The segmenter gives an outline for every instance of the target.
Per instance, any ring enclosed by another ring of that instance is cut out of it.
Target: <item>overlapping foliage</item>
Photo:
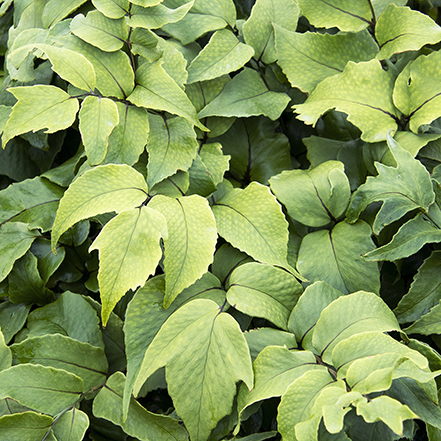
[[[441,227],[441,61],[438,1],[391,0],[81,0],[8,0],[0,2],[1,51],[4,56],[4,79],[0,94],[0,128],[3,148],[0,155],[0,438],[11,441],[78,441],[84,440],[201,441],[282,439],[286,441],[388,441],[425,436],[432,441],[441,439],[439,394],[441,367],[440,257]]]

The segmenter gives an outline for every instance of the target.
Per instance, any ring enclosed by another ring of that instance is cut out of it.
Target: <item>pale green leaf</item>
[[[167,119],[166,117],[150,114],[149,118],[151,129],[147,150],[149,154],[149,161],[147,167],[147,181],[149,188],[166,178],[173,175],[178,170],[186,171],[191,165],[197,154],[198,144],[193,126],[190,122],[185,119],[180,117]]]
[[[435,44],[441,40],[441,28],[427,15],[405,6],[397,6],[391,3],[379,17],[375,27],[375,35],[379,45],[380,51],[377,56],[378,59],[385,59],[390,58],[393,54],[408,51],[416,51],[426,44]]]
[[[266,116],[273,120],[278,119],[290,100],[289,96],[284,93],[271,91],[265,84],[258,72],[252,69],[246,67],[229,82],[218,96],[199,112],[199,117],[202,118],[210,116],[237,117],[246,117],[260,115]],[[189,77],[191,72],[189,67]]]
[[[186,304],[173,314],[162,327],[147,350],[135,384],[136,394],[146,379],[160,367],[166,366],[166,375],[169,393],[173,400],[177,412],[183,420],[192,440],[202,441],[207,439],[211,431],[222,418],[230,413],[236,390],[236,382],[242,379],[251,390],[253,382],[251,361],[245,339],[236,321],[228,314],[220,312],[218,305],[210,300],[196,299]]]
[[[368,62],[353,63],[351,60],[346,66],[343,73],[324,79],[314,90],[304,104],[293,106],[294,111],[299,114],[298,118],[308,124],[315,125],[320,116],[330,109],[334,109],[346,113],[349,120],[362,131],[361,139],[368,142],[376,142],[386,139],[388,131],[397,129],[398,112],[392,101],[392,92],[395,79],[392,72],[383,70],[380,61],[372,60]]]
[[[416,134],[418,134],[418,129],[421,125],[430,123],[441,115],[439,110],[441,99],[441,88],[438,81],[441,64],[441,53],[434,52],[428,56],[422,55],[415,60],[409,62],[397,78],[393,93],[393,99],[397,108],[406,115],[409,122],[410,129]],[[440,40],[441,38],[441,27],[440,29]]]
[[[91,169],[78,178],[69,188],[61,200],[52,231],[52,244],[53,250],[62,233],[80,220],[100,214],[114,211],[118,213],[125,210],[141,205],[146,199],[148,189],[144,177],[130,166],[110,164]]]
[[[122,51],[110,52],[105,52],[94,46],[90,45],[79,38],[72,36],[67,41],[65,47],[70,50],[83,54],[92,64],[96,74],[96,87],[103,95],[116,97],[120,99],[125,99],[132,91],[134,87],[134,73],[128,55]]]
[[[281,331],[273,328],[265,327],[248,330],[244,334],[250,350],[250,354],[253,362],[261,352],[268,346],[284,346],[291,350],[297,348],[297,344],[295,335],[289,332]]]
[[[394,310],[395,315],[400,323],[407,323],[415,321],[423,314],[431,308],[437,305],[441,297],[441,288],[439,274],[440,251],[434,251],[423,263],[418,269],[413,281],[408,292],[402,298]]]
[[[52,415],[56,415],[69,406],[73,406],[81,396],[83,389],[83,382],[81,378],[64,370],[30,364],[15,365],[6,370],[0,372],[0,399],[8,397],[17,401],[21,404],[37,411]]]
[[[217,189],[212,177],[207,167],[201,159],[200,155],[196,155],[196,157],[191,166],[188,170],[189,178],[189,185],[187,195],[196,194],[201,196],[206,197],[213,194]]]
[[[165,0],[131,0],[133,1],[129,2],[140,6],[147,7],[145,8],[155,6],[163,2]]]
[[[112,19],[107,17],[97,10],[94,10],[87,13],[87,17],[82,14],[76,15],[70,24],[70,28],[73,34],[90,44],[97,47],[103,51],[110,52],[116,51],[122,48],[128,37],[129,29],[124,18],[118,19]]]
[[[316,32],[292,32],[275,24],[275,41],[278,58],[277,63],[282,69],[293,87],[297,87],[304,92],[311,93],[319,83],[328,77],[342,72],[349,61],[357,62],[368,61],[375,57],[378,52],[378,47],[373,39],[367,31],[355,33],[323,34]]]
[[[368,292],[360,291],[350,295],[339,297],[324,309],[315,327],[312,342],[314,346],[319,352],[324,362],[331,363],[331,355],[334,348],[339,342],[357,333],[376,331],[380,332],[396,330],[400,330],[399,326],[394,314],[379,296]]]
[[[188,60],[184,57],[185,51],[184,47],[174,40],[159,39],[158,42],[158,47],[162,52],[162,66],[164,69],[183,90],[187,91],[185,86],[187,82],[188,76],[187,68]]]
[[[30,230],[27,224],[19,222],[10,222],[0,226],[0,281],[4,280],[11,271],[15,261],[24,255],[29,249],[34,241],[39,235],[36,230]]]
[[[92,0],[93,5],[102,13],[106,16],[112,19],[118,19],[123,17],[129,13],[129,9],[130,5],[129,0]]]
[[[380,396],[367,401],[361,401],[356,405],[357,414],[362,415],[366,422],[371,423],[377,421],[382,421],[390,427],[393,431],[399,435],[403,435],[403,421],[409,419],[418,418],[418,415],[411,411],[408,406],[404,405],[390,397],[386,396]]]
[[[255,182],[253,182],[243,190],[235,189],[229,192],[213,205],[212,209],[216,219],[216,223],[219,234],[235,247],[251,256],[256,260],[271,265],[277,265],[292,270],[287,262],[288,225],[280,206],[274,196],[270,193],[269,188]]]
[[[10,368],[12,364],[12,354],[10,348],[6,345],[4,336],[1,329],[0,330],[0,371]]]
[[[6,344],[8,344],[16,333],[23,328],[24,325],[28,316],[31,305],[18,304],[14,304],[9,301],[3,301],[0,305],[0,328],[5,340]]]
[[[154,196],[159,194],[170,197],[175,198],[185,195],[189,187],[189,172],[179,171],[175,174],[167,178],[154,186],[149,192],[150,196]]]
[[[130,17],[128,22],[131,27],[135,28],[140,27],[148,29],[157,29],[169,23],[174,23],[179,21],[184,17],[194,4],[194,0],[192,0],[174,9],[168,8],[161,4],[147,8],[136,6],[132,7]]]
[[[233,0],[195,0],[195,3],[192,9],[192,12],[200,14],[209,15],[222,18],[233,28],[236,23],[236,8]]]
[[[351,195],[349,181],[344,172],[344,165],[337,161],[327,161],[310,170],[296,170],[284,171],[270,179],[270,187],[280,202],[284,204],[289,214],[293,219],[306,225],[315,227],[324,226],[340,218],[345,211],[349,203]],[[301,193],[292,190],[296,188],[301,189]]]
[[[316,282],[307,287],[295,306],[289,318],[288,325],[289,331],[295,334],[297,341],[299,341],[305,349],[313,350],[312,339],[314,328],[321,313],[326,307],[343,294],[325,282]]]
[[[316,27],[323,27],[327,28],[338,27],[341,31],[356,32],[360,31],[368,27],[372,18],[372,13],[368,1],[338,0],[297,0],[303,15],[307,18],[310,23]]]
[[[57,440],[80,441],[84,440],[85,433],[89,426],[89,418],[86,413],[74,407],[73,409],[66,412],[58,419],[53,429],[53,432],[57,439]]]
[[[295,31],[297,27],[297,22],[300,15],[300,10],[297,4],[294,0],[285,0],[276,2],[272,0],[257,0],[252,9],[250,16],[244,24],[242,28],[245,42],[254,48],[255,52],[255,58],[261,60],[267,64],[275,62],[278,58],[274,42],[274,31],[273,27],[278,26],[289,31]]]
[[[252,47],[240,42],[230,30],[224,29],[214,33],[209,42],[188,67],[188,83],[210,80],[224,75],[237,70],[245,65],[251,58],[254,54],[254,50]]]
[[[142,206],[131,210],[123,211],[106,224],[91,246],[90,250],[99,249],[100,265],[98,275],[98,279],[103,308],[102,313],[103,325],[107,323],[110,313],[118,302],[129,289],[134,290],[145,283],[148,277],[154,273],[162,255],[162,251],[159,242],[161,238],[167,239],[167,222],[163,215],[157,211],[149,207]]]
[[[83,380],[84,384],[83,392],[86,393],[96,386],[100,385],[105,381],[108,367],[107,361],[103,349],[91,345],[59,334],[48,334],[43,336],[28,338],[18,344],[10,345],[14,360],[14,364],[37,364],[67,371],[79,377]]]
[[[9,441],[41,441],[51,428],[55,418],[43,414],[27,411],[26,412],[16,413],[9,415],[5,415],[0,418],[0,430],[3,437]]]
[[[148,411],[132,398],[131,398],[127,419],[123,419],[122,406],[122,395],[124,391],[125,377],[121,372],[116,372],[107,380],[106,385],[102,388],[93,402],[93,412],[94,416],[108,420],[122,428],[125,433],[142,441],[186,441],[188,438],[186,430],[180,425],[178,421],[168,416],[155,414]]]
[[[93,96],[87,96],[83,102],[79,114],[79,127],[89,164],[94,165],[100,164],[104,159],[106,155],[109,141],[109,137],[114,128],[119,123],[119,117],[118,108],[115,102],[110,99]]]
[[[380,288],[380,274],[378,266],[375,262],[367,262],[362,259],[361,255],[376,249],[371,237],[372,231],[368,224],[361,220],[351,226],[344,221],[337,224],[331,231],[321,230],[310,233],[303,238],[298,255],[297,268],[301,275],[313,282],[323,280],[338,290],[346,294],[359,290],[364,290],[378,293]]]
[[[391,3],[398,6],[403,6],[407,4],[407,0],[372,0],[372,4],[374,9],[376,19],[377,18],[378,20],[378,18]]]
[[[430,309],[428,313],[423,315],[408,327],[403,330],[409,334],[419,334],[424,335],[437,334],[441,334],[441,304],[438,303],[437,305]]]
[[[127,103],[116,102],[119,118],[119,122],[112,131],[109,137],[107,153],[104,163],[124,164],[131,165],[137,162],[139,157],[143,151],[149,136],[149,117],[146,109],[132,106]]]
[[[84,3],[87,0],[50,0],[45,3],[42,16],[43,26],[44,28],[48,28],[53,26],[71,13]]]
[[[166,72],[159,62],[154,63],[144,63],[137,69],[136,76],[137,85],[132,93],[127,99],[135,105],[156,110],[162,110],[184,117],[202,130],[207,130],[198,119],[195,109],[185,93],[179,86]]]
[[[4,148],[9,140],[16,136],[30,131],[37,132],[38,130],[45,129],[45,133],[53,133],[71,126],[75,119],[79,106],[78,100],[72,97],[58,87],[45,85],[37,85],[29,87],[15,87],[8,90],[16,97],[18,101],[14,106],[10,117],[3,133],[2,142]]]
[[[227,288],[227,299],[230,305],[234,305],[236,309],[252,317],[261,317],[270,321],[280,328],[286,330],[288,318],[302,291],[302,286],[293,275],[279,268],[267,265],[263,265],[258,263],[247,263],[235,269],[231,274]]]
[[[166,289],[164,306],[166,309],[181,291],[191,285],[205,273],[212,262],[217,239],[217,235],[215,219],[206,199],[196,195],[174,199],[159,195],[150,200],[149,206],[159,211],[167,219],[168,237],[164,242],[164,266]]]

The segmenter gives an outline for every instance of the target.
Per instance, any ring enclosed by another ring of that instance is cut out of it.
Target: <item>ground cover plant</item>
[[[3,84],[0,90],[0,300],[0,439],[11,441],[191,440],[382,441],[441,438],[440,380],[441,366],[441,61],[438,1],[374,0],[5,0],[0,3],[1,52],[3,56]]]

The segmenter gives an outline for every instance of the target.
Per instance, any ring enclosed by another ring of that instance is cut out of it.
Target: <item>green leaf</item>
[[[357,62],[368,61],[375,57],[378,52],[378,47],[373,39],[367,31],[355,33],[341,33],[332,35],[327,33],[309,32],[302,33],[289,31],[294,30],[281,27],[275,24],[275,41],[278,58],[277,63],[282,69],[293,87],[297,87],[304,92],[311,93],[319,83],[328,77],[342,72],[349,61]]]
[[[204,81],[213,79],[237,70],[245,65],[251,58],[254,54],[254,50],[252,47],[240,42],[230,30],[224,29],[214,33],[209,42],[188,67],[188,83],[193,83],[199,81]]]
[[[129,26],[135,28],[140,27],[148,29],[157,29],[169,23],[174,23],[180,21],[192,7],[195,1],[193,0],[174,9],[168,8],[161,4],[147,8],[139,6],[134,6],[131,10],[129,21]]]
[[[389,167],[378,162],[374,163],[379,175],[375,177],[368,177],[365,184],[361,185],[354,194],[347,212],[347,220],[352,223],[368,205],[377,201],[383,201],[383,205],[377,214],[373,226],[374,234],[379,234],[383,227],[399,219],[408,212],[417,208],[426,211],[435,198],[429,173],[425,167],[408,152],[404,149],[388,134],[388,145],[397,165],[396,167]]]
[[[28,87],[15,87],[8,90],[19,100],[13,108],[10,118],[3,133],[2,142],[4,148],[9,140],[18,135],[31,131],[35,132],[42,129],[46,129],[44,133],[53,133],[71,126],[75,119],[79,106],[78,100],[70,97],[67,93],[55,86],[39,85]]]
[[[107,381],[106,385],[102,388],[93,402],[93,413],[96,417],[106,419],[119,426],[129,435],[143,441],[157,440],[158,441],[184,441],[188,439],[187,432],[183,427],[179,425],[178,421],[168,416],[155,414],[148,411],[132,398],[130,404],[128,415],[126,421],[123,417],[122,408],[122,395],[124,390],[125,380],[125,376],[120,372],[116,372]]]
[[[350,295],[340,297],[332,302],[329,306],[324,309],[315,327],[312,342],[314,346],[320,353],[320,355],[325,363],[331,363],[331,355],[334,348],[339,342],[355,334],[374,331],[382,332],[396,330],[401,330],[393,313],[379,296],[368,292],[360,291]]]
[[[116,97],[120,99],[125,99],[132,91],[134,87],[134,73],[128,55],[122,51],[110,52],[105,52],[94,46],[90,45],[79,38],[72,36],[66,42],[66,48],[84,55],[93,65],[96,75],[96,87],[103,95],[108,96]]]
[[[249,347],[252,360],[254,361],[261,352],[268,346],[284,346],[291,350],[297,348],[296,336],[291,333],[282,331],[272,328],[263,327],[263,328],[252,329],[244,333],[247,343]]]
[[[0,418],[0,429],[3,437],[9,441],[41,441],[44,437],[51,429],[54,419],[50,416],[28,411],[20,413],[16,413],[9,415],[5,415]]]
[[[323,230],[310,233],[303,238],[298,255],[297,268],[300,274],[312,282],[323,280],[345,294],[360,290],[364,290],[378,293],[380,288],[380,276],[378,265],[373,262],[367,262],[362,259],[361,255],[376,249],[371,237],[371,227],[363,221],[359,221],[351,226],[345,222],[338,223],[331,231]]]
[[[104,51],[109,52],[117,51],[123,47],[125,41],[128,37],[129,29],[124,18],[118,19],[110,19],[97,10],[94,10],[87,13],[87,17],[82,14],[76,15],[70,24],[70,28],[73,34],[90,44]]]
[[[435,44],[441,40],[441,28],[427,15],[404,6],[397,6],[391,3],[379,17],[375,27],[375,35],[381,51],[377,54],[377,59],[385,59],[390,58],[393,54],[408,51],[416,51],[427,44]]]
[[[357,2],[355,3],[351,0],[297,0],[303,15],[307,18],[310,23],[316,27],[323,27],[327,28],[338,27],[341,31],[354,32],[361,31],[369,26],[372,17],[372,13],[368,2]]]
[[[295,334],[297,341],[301,342],[302,346],[306,349],[313,350],[312,339],[314,328],[319,318],[321,313],[326,307],[343,294],[325,282],[316,282],[306,288],[304,292],[293,309],[288,322],[288,327],[289,331]]]
[[[146,62],[137,69],[136,76],[137,85],[132,94],[126,99],[136,105],[157,110],[162,110],[184,117],[202,130],[208,130],[199,122],[196,111],[185,93],[179,86],[166,72],[159,62],[151,64]]]
[[[227,294],[227,299],[230,304],[240,311],[250,316],[266,318],[280,328],[286,330],[288,318],[302,291],[302,286],[293,275],[279,268],[267,265],[263,265],[258,263],[247,263],[240,266],[233,271],[229,279]]]
[[[98,275],[102,304],[102,319],[105,326],[111,312],[117,303],[129,289],[134,290],[145,283],[148,277],[154,273],[162,255],[162,251],[159,242],[161,237],[165,240],[167,236],[167,222],[163,215],[150,207],[142,207],[122,212],[107,223],[91,246],[90,250],[99,249],[100,266]]]
[[[12,364],[12,354],[10,348],[6,345],[4,337],[4,336],[1,329],[0,332],[0,371],[3,370],[10,368]]]
[[[28,338],[50,334],[60,334],[82,342],[88,343],[93,346],[104,349],[103,338],[100,331],[99,320],[95,311],[83,296],[66,291],[60,295],[57,300],[43,307],[36,309],[29,314],[27,325],[29,329]]]
[[[429,309],[437,305],[441,297],[441,287],[439,279],[439,273],[440,251],[434,251],[423,263],[418,269],[413,281],[407,294],[403,296],[394,311],[397,318],[400,323],[408,323],[416,320]]]
[[[191,285],[205,273],[212,262],[217,238],[215,219],[206,199],[196,195],[174,199],[159,195],[150,200],[149,207],[158,210],[167,219],[168,237],[164,242],[164,266],[166,289],[164,301],[164,306],[166,309],[181,291]]]
[[[133,3],[133,4],[145,7],[150,7],[158,5],[160,2],[161,4],[163,0],[134,0],[130,2]]]
[[[106,16],[113,19],[118,19],[123,17],[129,13],[129,9],[130,5],[129,0],[92,0],[93,5],[102,13]]]
[[[393,99],[397,108],[406,115],[409,120],[409,128],[416,134],[418,134],[418,129],[421,125],[430,123],[441,115],[439,108],[441,89],[438,83],[438,74],[441,64],[441,53],[434,52],[428,56],[422,55],[415,60],[409,62],[397,78],[393,93]]]
[[[66,255],[65,248],[61,246],[57,251],[57,256],[52,252],[50,240],[40,237],[33,243],[31,247],[31,251],[38,259],[38,270],[42,279],[46,284],[50,278],[58,268],[63,261]]]
[[[8,397],[17,401],[21,404],[37,411],[52,415],[56,415],[68,407],[74,405],[81,396],[83,389],[83,382],[81,378],[64,370],[30,364],[15,365],[6,370],[0,372],[0,399]]]
[[[287,262],[288,225],[281,210],[280,206],[268,188],[253,181],[245,190],[235,189],[229,192],[213,205],[212,209],[216,219],[216,223],[219,234],[235,247],[251,256],[256,260],[271,265],[277,265],[292,270]]]
[[[192,164],[188,171],[189,175],[189,185],[188,189],[187,194],[197,194],[201,196],[207,197],[215,192],[217,189],[212,177],[209,172],[207,167],[204,163],[198,154]]]
[[[151,129],[147,150],[149,154],[149,161],[147,167],[147,182],[149,187],[152,187],[159,182],[168,177],[173,175],[178,170],[188,170],[196,156],[198,147],[198,143],[196,139],[196,134],[192,124],[184,118],[177,117],[168,119],[164,116],[150,114],[149,118]]]
[[[89,426],[89,418],[86,413],[76,408],[74,408],[66,412],[58,419],[53,429],[53,432],[57,439],[58,440],[81,441],[84,439],[85,433]]]
[[[130,166],[110,164],[91,169],[78,178],[69,188],[61,200],[52,231],[52,246],[53,250],[62,233],[79,221],[100,214],[114,211],[118,213],[140,205],[145,201],[148,189],[144,177]]]
[[[108,367],[107,361],[103,349],[91,345],[59,334],[48,334],[43,336],[28,338],[18,344],[10,345],[14,360],[14,364],[36,364],[51,367],[69,372],[81,378],[84,383],[83,392],[86,393],[96,386],[100,385],[105,381]]]
[[[109,137],[114,128],[119,123],[119,117],[118,108],[115,102],[107,98],[103,98],[94,96],[87,96],[83,102],[79,114],[79,127],[89,164],[94,165],[100,164],[105,158],[109,141]]]
[[[43,26],[44,28],[48,28],[53,26],[67,16],[76,9],[83,4],[87,0],[50,0],[44,5],[43,16],[42,14]]]
[[[210,300],[196,299],[183,306],[169,318],[158,333],[147,351],[135,384],[136,394],[146,379],[160,367],[166,366],[166,376],[170,394],[176,407],[176,411],[182,418],[192,440],[199,441],[206,440],[211,431],[222,418],[230,413],[233,400],[236,393],[236,381],[243,380],[250,390],[253,383],[253,376],[248,347],[237,323],[229,314],[220,312],[218,305]]]
[[[0,281],[4,280],[11,271],[15,261],[24,255],[29,249],[34,241],[39,235],[36,230],[30,230],[27,224],[19,222],[10,222],[0,226]]]
[[[3,335],[6,345],[10,342],[13,336],[21,329],[25,323],[29,313],[30,305],[18,304],[14,304],[9,301],[3,301],[0,305],[0,328]]]
[[[253,7],[250,16],[243,26],[244,41],[255,49],[255,58],[261,60],[267,64],[275,62],[278,58],[274,44],[274,31],[273,27],[278,26],[289,31],[295,31],[297,27],[297,22],[300,15],[300,10],[296,2],[292,0],[285,0],[275,3],[271,0],[257,0]]]
[[[411,334],[419,334],[424,335],[437,334],[441,333],[440,319],[441,315],[441,304],[438,303],[437,305],[430,309],[428,313],[423,315],[408,327],[404,329],[404,332]]]
[[[273,92],[266,86],[259,73],[252,69],[245,67],[242,72],[235,76],[224,88],[220,94],[198,113],[200,118],[211,116],[236,117],[246,117],[260,115],[266,116],[273,120],[278,119],[290,100],[289,96],[285,93]],[[189,67],[189,77],[191,72]]]
[[[417,418],[419,417],[406,406],[388,396],[380,396],[368,401],[360,401],[357,405],[357,414],[362,415],[366,422],[371,423],[377,421],[382,421],[388,425],[393,431],[399,435],[403,435],[403,420]]]
[[[200,14],[211,15],[222,18],[233,28],[236,23],[236,8],[233,0],[196,0],[192,12]]]
[[[357,63],[349,62],[342,73],[325,79],[315,88],[304,104],[293,106],[295,112],[299,114],[298,118],[308,124],[315,125],[320,116],[328,110],[333,109],[346,113],[349,121],[359,128],[362,132],[361,138],[367,142],[376,142],[386,139],[388,131],[397,129],[398,112],[392,101],[392,91],[395,78],[391,71],[385,72],[377,59],[372,61]]]
[[[271,189],[279,200],[284,204],[290,216],[294,219],[306,225],[315,227],[324,226],[341,217],[345,211],[349,203],[351,195],[349,181],[344,172],[344,165],[337,161],[327,161],[310,170],[296,170],[284,171],[280,174],[271,178],[270,183]],[[295,188],[302,188],[301,192],[292,191]]]

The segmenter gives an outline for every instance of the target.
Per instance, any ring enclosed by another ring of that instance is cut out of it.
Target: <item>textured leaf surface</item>
[[[108,364],[103,349],[76,340],[69,337],[58,334],[48,335],[25,339],[22,343],[10,345],[14,359],[14,364],[18,363],[22,364],[26,363],[35,364],[51,367],[69,372],[81,378],[84,383],[83,393],[89,392],[94,386],[98,386],[105,382]]]
[[[389,130],[397,130],[397,111],[392,101],[392,94],[394,78],[391,72],[384,71],[377,59],[368,62],[354,63],[350,61],[341,74],[326,78],[314,90],[305,103],[293,107],[295,112],[299,114],[298,118],[306,123],[315,125],[319,117],[324,114],[327,110],[334,109],[348,114],[348,120],[362,131],[361,139],[368,142],[374,142],[385,140]]]
[[[342,296],[335,300],[327,307],[323,311],[315,327],[312,342],[315,348],[319,351],[322,358],[326,363],[330,363],[332,351],[336,344],[352,335],[366,332],[377,331],[382,332],[386,331],[399,330],[400,328],[394,314],[379,296],[368,292],[360,291],[348,296]]]
[[[344,172],[344,165],[337,161],[328,161],[310,170],[297,170],[285,171],[270,179],[270,186],[276,196],[286,207],[289,215],[294,219],[306,225],[315,227],[327,225],[332,220],[338,219],[345,211],[349,202],[351,193],[348,179]],[[296,192],[294,189],[302,189]]]
[[[354,194],[347,213],[348,222],[353,222],[368,205],[376,201],[383,201],[383,205],[377,214],[373,226],[373,230],[376,235],[385,226],[400,218],[409,211],[419,208],[426,211],[433,202],[435,197],[429,175],[426,168],[408,152],[404,149],[388,134],[388,145],[397,165],[396,167],[386,166],[378,162],[374,163],[379,175],[375,177],[368,177],[365,184],[361,185]]]
[[[79,127],[89,163],[92,165],[100,164],[104,159],[107,153],[108,141],[110,134],[119,121],[119,117],[117,105],[111,100],[107,98],[89,96],[83,101],[79,115]]]
[[[258,72],[252,69],[245,67],[242,72],[235,76],[224,88],[220,94],[203,109],[199,113],[200,118],[211,116],[236,117],[246,117],[260,115],[264,115],[273,120],[278,119],[290,100],[289,96],[284,93],[274,92],[268,89]]]
[[[101,12],[106,16],[110,18],[117,19],[124,17],[124,15],[128,14],[129,7],[130,5],[129,0],[92,0],[93,5]]]
[[[254,48],[255,54],[255,58],[261,60],[267,64],[274,63],[277,59],[276,49],[274,43],[274,31],[273,26],[276,25],[289,31],[295,31],[297,27],[297,22],[300,15],[300,10],[297,4],[294,0],[285,0],[276,2],[272,0],[257,0],[253,7],[250,16],[243,26],[243,33],[245,42]]]
[[[231,27],[235,27],[236,15],[236,8],[233,0],[196,0],[192,11],[199,14],[212,15],[224,19]]]
[[[216,219],[216,223],[219,234],[234,246],[260,262],[283,267],[289,267],[287,261],[288,225],[278,203],[267,187],[253,181],[245,190],[235,189],[229,192],[214,205],[212,209]]]
[[[302,286],[293,275],[279,268],[255,263],[247,263],[240,266],[233,271],[230,276],[227,294],[227,299],[230,304],[240,311],[250,316],[265,318],[273,323],[282,329],[287,329],[287,322],[292,309],[297,301],[302,291]]]
[[[441,87],[438,80],[441,66],[441,52],[434,52],[427,56],[423,55],[408,63],[398,77],[394,87],[393,98],[396,107],[410,119],[409,124],[410,129],[416,134],[418,134],[418,129],[421,125],[430,123],[441,115],[440,111],[441,93]]]
[[[88,43],[93,45],[106,52],[112,52],[122,48],[128,36],[129,29],[124,18],[118,19],[110,19],[97,10],[94,10],[87,13],[87,17],[82,14],[76,15],[70,25],[71,32]]]
[[[158,62],[153,64],[145,63],[138,68],[136,77],[137,85],[132,93],[128,98],[129,101],[138,106],[158,110],[162,110],[184,117],[202,130],[207,130],[199,121],[195,109],[185,93],[173,79],[169,76]]]
[[[13,108],[10,118],[3,133],[2,141],[4,148],[9,140],[18,135],[31,131],[35,132],[42,129],[46,129],[46,133],[53,133],[71,126],[75,119],[79,106],[77,99],[72,99],[66,92],[54,86],[40,85],[28,87],[15,87],[8,90],[19,100]]]
[[[107,323],[110,313],[121,298],[129,289],[134,290],[145,283],[148,277],[154,273],[162,255],[162,251],[159,242],[161,238],[167,239],[167,222],[163,215],[150,207],[142,207],[122,212],[107,223],[93,243],[90,248],[99,250],[100,265],[98,277],[103,308],[102,313],[103,325]]]
[[[233,400],[236,390],[236,381],[243,380],[250,389],[253,383],[253,376],[248,347],[237,323],[230,315],[220,312],[218,305],[210,300],[197,299],[183,306],[164,324],[147,350],[135,386],[135,392],[138,392],[144,381],[160,367],[166,366],[166,375],[169,391],[178,413],[182,418],[190,434],[191,439],[198,441],[205,440],[221,418],[230,413]]]
[[[125,377],[121,372],[116,372],[107,380],[106,384],[99,392],[93,403],[93,414],[97,417],[106,419],[121,427],[125,433],[142,441],[148,441],[152,440],[163,441],[184,441],[188,439],[186,430],[174,419],[168,416],[155,414],[148,411],[132,398],[131,398],[127,419],[123,420],[122,403],[122,396],[124,391]]]
[[[406,51],[415,51],[427,44],[434,44],[441,40],[441,28],[427,15],[404,6],[397,6],[391,3],[380,16],[375,27],[375,35],[380,47],[380,51],[377,56],[378,59],[383,59],[390,58],[394,53],[398,53]]]
[[[44,6],[42,17],[43,25],[46,29],[50,27],[57,23],[68,15],[84,3],[85,3],[85,0],[49,0]]]
[[[84,439],[85,433],[89,426],[89,418],[86,413],[78,409],[75,408],[66,412],[58,419],[56,424],[53,429],[53,432],[57,439],[66,439],[70,441],[81,441]]]
[[[240,42],[230,30],[224,29],[214,33],[209,42],[188,67],[188,83],[213,79],[237,70],[246,64],[254,54],[254,50],[252,47]]]
[[[282,69],[293,87],[298,87],[304,92],[311,93],[318,84],[326,78],[342,72],[349,61],[357,62],[368,61],[375,57],[378,52],[378,47],[367,31],[356,33],[326,34],[307,32],[303,33],[293,32],[275,24],[276,46],[278,57],[277,63]]]
[[[9,301],[3,301],[0,305],[0,325],[1,331],[4,337],[6,344],[9,344],[13,336],[21,329],[25,323],[29,313],[30,305],[14,304]]]
[[[437,303],[437,305],[430,309],[428,313],[423,315],[410,326],[404,329],[405,332],[409,334],[423,334],[421,335],[440,334],[441,324],[441,305]]]
[[[312,282],[323,280],[343,293],[350,293],[361,289],[378,293],[380,288],[380,276],[378,265],[374,262],[365,262],[360,256],[376,248],[371,238],[371,227],[366,223],[360,220],[358,224],[350,225],[341,221],[331,231],[323,230],[310,233],[303,238],[299,251],[297,265],[298,272]]]
[[[247,343],[249,347],[252,360],[254,361],[261,352],[268,346],[284,346],[291,350],[297,348],[297,344],[295,335],[289,332],[281,331],[273,328],[263,327],[262,328],[252,329],[244,333]]]
[[[0,372],[0,399],[8,397],[18,401],[21,404],[37,411],[43,412],[50,415],[56,415],[67,407],[72,405],[80,398],[83,388],[83,381],[79,377],[60,369],[56,369],[39,365],[27,364],[13,366],[6,370]]]
[[[213,256],[217,239],[217,234],[214,216],[208,204],[207,200],[197,195],[174,199],[163,196],[155,196],[148,206],[159,211],[167,219],[168,237],[164,242],[164,266],[166,290],[164,305],[167,308],[180,292],[192,284],[204,274],[213,260]]]
[[[114,211],[119,212],[136,207],[145,201],[148,188],[142,175],[129,166],[110,164],[89,170],[77,179],[67,190],[60,203],[52,232],[52,244],[53,250],[62,233],[80,220],[99,214]]]
[[[190,122],[183,118],[178,117],[169,119],[156,115],[150,115],[149,119],[151,127],[151,132],[147,148],[149,155],[149,161],[147,167],[147,182],[149,187],[153,187],[153,185],[174,174],[178,170],[188,170],[197,154],[198,144],[193,126]]]
[[[0,371],[3,370],[10,368],[12,364],[12,354],[10,348],[6,345],[5,341],[4,336],[1,330],[0,331]]]
[[[27,412],[17,413],[9,415],[5,415],[0,418],[0,429],[3,437],[9,441],[40,441],[50,429],[53,423],[54,419],[50,416],[28,411]]]

